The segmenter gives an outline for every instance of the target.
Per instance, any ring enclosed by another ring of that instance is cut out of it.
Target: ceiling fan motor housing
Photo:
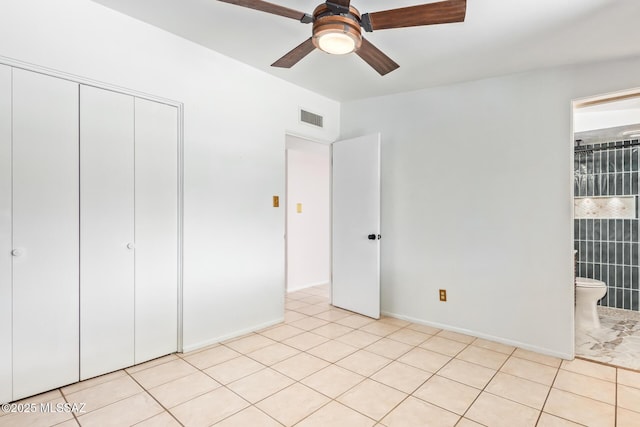
[[[331,8],[327,3],[317,6],[313,13],[313,35],[312,39],[314,46],[321,50],[326,51],[320,42],[323,36],[339,33],[348,37],[354,42],[354,51],[358,50],[362,44],[361,26],[360,23],[361,16],[358,10],[350,5],[347,12],[345,11],[337,12]]]

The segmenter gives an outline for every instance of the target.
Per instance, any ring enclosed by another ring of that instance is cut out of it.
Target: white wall
[[[293,291],[311,286],[328,283],[330,274],[330,146],[313,142],[289,135],[286,142],[287,150],[287,291]],[[297,212],[297,203],[302,203],[302,213]]]
[[[339,104],[268,75],[195,44],[86,0],[13,0],[3,2],[0,17],[0,55],[9,58],[179,101],[184,103],[184,345],[190,349],[278,321],[283,317],[284,273],[284,209],[271,207],[272,195],[284,195],[285,179],[284,135],[288,131],[323,140],[334,140],[338,134]],[[298,110],[300,106],[325,116],[325,130],[314,130],[298,123]]]
[[[572,213],[572,99],[640,86],[640,58],[622,61],[545,70],[477,81],[343,104],[341,120],[343,138],[379,131],[382,135],[382,311],[426,323],[434,324],[565,357],[573,356]],[[438,288],[447,288],[449,302],[438,301]]]

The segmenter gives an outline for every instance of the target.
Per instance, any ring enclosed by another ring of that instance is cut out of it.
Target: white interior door
[[[11,237],[12,231],[11,210],[11,190],[12,172],[11,149],[11,67],[0,65],[0,403],[5,403],[12,400],[12,274]]]
[[[335,142],[332,146],[332,305],[374,318],[379,318],[380,314],[380,143],[380,135],[376,134]]]
[[[137,98],[135,102],[135,275],[135,364],[177,351],[178,265],[178,116],[176,107]]]
[[[81,148],[80,171],[81,179],[80,202],[80,228],[81,248],[80,269],[81,285],[80,318],[81,322],[80,345],[81,352],[80,367],[80,378],[85,379],[133,365],[134,361],[134,97],[83,85],[81,89],[81,111],[80,134]]]
[[[79,336],[78,301],[79,297],[78,174],[78,84],[64,80],[13,68],[13,331],[13,400],[78,381]]]

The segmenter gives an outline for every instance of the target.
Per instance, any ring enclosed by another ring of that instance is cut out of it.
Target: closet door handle
[[[129,242],[131,243],[127,243],[126,247],[128,248],[126,249],[133,250],[135,247],[134,243],[133,243]]]
[[[14,249],[11,251],[11,255],[15,257],[21,257],[19,256],[23,255],[23,250],[19,249]]]

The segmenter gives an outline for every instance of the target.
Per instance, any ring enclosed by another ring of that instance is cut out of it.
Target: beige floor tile
[[[225,346],[218,346],[197,353],[184,356],[184,360],[199,369],[205,369],[218,364],[240,356],[241,354]]]
[[[523,378],[546,385],[551,385],[555,379],[557,368],[552,367],[535,362],[514,357],[510,357],[505,363],[500,370],[506,373]]]
[[[296,291],[290,292],[287,292],[286,297],[292,299],[296,300],[300,300],[308,297],[312,295],[308,293],[300,290]]]
[[[615,407],[595,400],[564,391],[552,388],[543,410],[547,413],[581,424],[603,427],[613,427],[615,423]]]
[[[181,425],[170,413],[166,412],[161,413],[134,425],[136,427],[181,427]],[[59,425],[55,427],[60,427]]]
[[[564,360],[561,365],[561,369],[562,369],[608,381],[616,382],[616,368],[609,366],[607,366],[593,362],[580,359],[575,359],[571,361]]]
[[[626,385],[627,386],[636,388],[640,388],[640,372],[631,371],[626,369],[617,369],[617,380],[618,384]]]
[[[333,309],[329,310],[315,315],[313,316],[330,322],[334,322],[338,320],[343,319],[349,316],[351,316],[351,313],[340,310],[340,311]]]
[[[222,387],[195,398],[175,407],[170,410],[173,415],[185,426],[209,426],[249,406],[247,402],[226,388]]]
[[[302,380],[302,383],[331,398],[335,398],[364,380],[365,377],[335,365],[331,365]]]
[[[466,413],[465,417],[485,425],[495,427],[512,427],[516,426],[521,427],[535,426],[540,412],[537,410],[506,399],[484,392],[479,396]]]
[[[290,324],[308,317],[308,316],[304,315],[304,314],[293,311],[287,311],[285,312],[284,323],[286,324]]]
[[[421,332],[430,335],[435,335],[442,331],[442,330],[437,328],[426,325],[412,323],[408,325],[407,324],[407,329],[409,329]]]
[[[546,365],[557,368],[561,365],[562,359],[555,357],[550,356],[519,348],[518,348],[513,352],[513,356]]]
[[[539,420],[536,427],[578,427],[582,425],[565,419],[557,417],[553,415],[549,414],[543,412],[540,416]]]
[[[484,427],[483,425],[475,422],[466,418],[462,418],[456,425],[456,427]]]
[[[415,348],[398,359],[398,361],[432,373],[436,372],[452,359],[448,356],[444,355],[420,348]]]
[[[484,348],[470,345],[458,354],[456,358],[493,369],[499,369],[509,357],[507,354],[501,353]]]
[[[259,371],[265,368],[265,366],[258,362],[245,356],[241,356],[213,366],[204,370],[205,373],[220,383],[225,385]]]
[[[515,351],[515,347],[492,341],[479,338],[473,341],[471,345],[491,350],[505,354],[510,355]]]
[[[414,348],[414,346],[403,343],[398,341],[392,340],[388,338],[382,338],[377,341],[366,347],[365,346],[365,350],[372,352],[390,359],[395,359],[401,356]]]
[[[304,332],[304,330],[285,324],[270,328],[264,331],[260,332],[260,334],[270,339],[277,341],[281,341],[286,339],[300,334]]]
[[[640,412],[631,411],[627,409],[621,408],[617,408],[617,420],[616,427],[636,427],[640,426]]]
[[[258,409],[254,406],[250,406],[216,424],[215,427],[281,427],[281,424],[276,421],[263,412]]]
[[[381,422],[388,427],[451,427],[455,426],[460,417],[457,415],[410,396],[389,413]]]
[[[446,365],[442,369],[438,371],[438,375],[480,389],[485,387],[496,373],[496,371],[482,366],[456,359],[453,359]]]
[[[380,322],[386,323],[402,327],[403,328],[411,324],[411,322],[406,320],[400,319],[395,317],[387,316],[383,316],[379,319],[379,323]]]
[[[73,420],[74,416],[69,412],[57,412],[53,409],[59,404],[64,404],[65,400],[58,393],[58,397],[48,400],[41,400],[37,402],[33,401],[27,402],[23,401],[19,404],[30,405],[35,405],[34,411],[28,412],[14,412],[4,413],[0,418],[0,427],[48,427],[60,423]],[[47,411],[47,406],[43,407],[40,405],[50,405],[52,409]]]
[[[360,328],[368,324],[375,322],[375,319],[355,314],[353,314],[336,321],[334,322],[336,323],[353,328]]]
[[[344,368],[364,376],[369,376],[376,372],[386,365],[390,363],[392,360],[365,350],[360,350],[339,361],[335,364]]]
[[[266,347],[275,343],[275,341],[268,338],[259,334],[250,334],[225,344],[228,347],[240,353],[245,354],[250,353],[256,350]]]
[[[402,327],[393,324],[381,322],[373,322],[375,323],[370,323],[360,328],[360,330],[376,335],[382,336],[383,337],[389,335],[398,330]]]
[[[541,410],[551,387],[542,384],[533,382],[525,379],[500,372],[498,372],[484,390],[493,394],[531,407],[538,410]]]
[[[187,401],[191,399],[220,387],[220,384],[207,375],[201,372],[196,372],[189,375],[152,388],[147,391],[166,408],[171,408]]]
[[[309,305],[306,307],[299,308],[294,311],[296,311],[307,315],[312,316],[328,311],[331,307],[326,304],[318,304],[316,305]]]
[[[111,381],[118,378],[127,376],[127,374],[124,370],[120,370],[107,374],[92,378],[84,381],[78,382],[62,388],[61,391],[66,395],[77,392],[84,389],[88,388],[107,382]],[[58,392],[56,397],[60,396]]]
[[[394,361],[371,376],[372,379],[399,390],[408,394],[410,394],[426,381],[432,374],[417,368],[395,361]]]
[[[231,383],[227,385],[227,387],[247,400],[252,403],[259,401],[291,385],[294,381],[270,368],[267,368],[258,372]]]
[[[476,338],[475,337],[455,332],[443,330],[437,334],[437,336],[468,344],[472,343]]]
[[[297,383],[281,391],[258,403],[257,407],[278,421],[286,426],[291,426],[300,421],[330,401],[327,397],[299,383]]]
[[[112,426],[116,427],[133,425],[165,411],[149,394],[143,392],[78,417],[79,424],[84,427],[107,427]]]
[[[300,299],[300,301],[310,304],[313,304],[326,303],[328,299],[320,296],[312,295],[311,295],[304,298]]]
[[[617,390],[617,403],[619,407],[630,410],[640,413],[640,388],[636,388],[630,387],[623,385],[618,385]]]
[[[287,339],[281,342],[300,350],[305,351],[329,341],[327,338],[308,332],[303,333]]]
[[[450,356],[454,356],[464,349],[469,345],[467,344],[452,340],[436,336],[434,336],[422,343],[419,347],[442,354]]]
[[[59,389],[55,389],[47,392],[25,398],[18,401],[15,403],[35,403],[48,402],[58,398],[63,397]]]
[[[379,336],[358,330],[353,330],[353,331],[336,339],[339,341],[353,346],[359,348],[363,348],[368,346],[383,338]]]
[[[81,425],[74,419],[72,419],[62,423],[56,424],[55,423],[55,427],[77,427]],[[141,424],[136,424],[136,426],[140,425]],[[179,427],[179,424],[176,425]],[[161,427],[163,426],[159,426],[157,427]],[[34,427],[36,426],[31,426]]]
[[[421,332],[412,330],[407,328],[403,328],[387,336],[387,338],[407,344],[412,346],[416,346],[422,343],[433,336]]]
[[[300,301],[302,300],[290,300],[285,302],[285,309],[288,310],[294,310],[294,311],[299,309],[311,306],[312,305],[307,303]]]
[[[334,339],[344,335],[350,332],[354,331],[354,329],[339,324],[333,323],[328,324],[312,330],[313,333],[323,336],[327,338]]]
[[[342,395],[337,400],[341,403],[375,420],[380,420],[397,405],[406,398],[407,394],[369,379],[366,379]]]
[[[320,318],[314,317],[306,317],[306,318],[293,322],[289,325],[308,331],[319,327],[330,323]]]
[[[413,393],[414,396],[460,415],[463,415],[480,393],[479,389],[442,377],[438,375],[434,375],[423,385]]]
[[[272,368],[285,375],[298,381],[324,368],[330,364],[326,361],[306,353],[301,353],[297,355],[273,365]]]
[[[183,377],[198,371],[193,366],[181,359],[178,359],[173,361],[134,373],[132,375],[144,388],[149,389],[168,382],[178,378]]]
[[[343,358],[357,351],[357,348],[351,346],[334,340],[331,340],[307,351],[308,353],[332,363],[334,363]]]
[[[554,388],[570,392],[604,402],[610,404],[615,405],[616,401],[616,387],[615,383],[610,382],[584,375],[560,369],[553,384]]]
[[[179,358],[176,354],[169,355],[154,359],[134,366],[127,368],[126,371],[130,374],[136,372],[166,363],[175,360]]]
[[[66,395],[67,402],[86,403],[85,411],[90,412],[118,401],[145,391],[128,375],[122,377],[118,377],[114,379],[77,392]]]
[[[300,353],[300,351],[290,346],[280,343],[276,343],[260,349],[247,354],[248,357],[268,366],[272,365]]]
[[[374,425],[375,421],[337,402],[332,401],[306,418],[296,425],[296,427],[370,427]]]

